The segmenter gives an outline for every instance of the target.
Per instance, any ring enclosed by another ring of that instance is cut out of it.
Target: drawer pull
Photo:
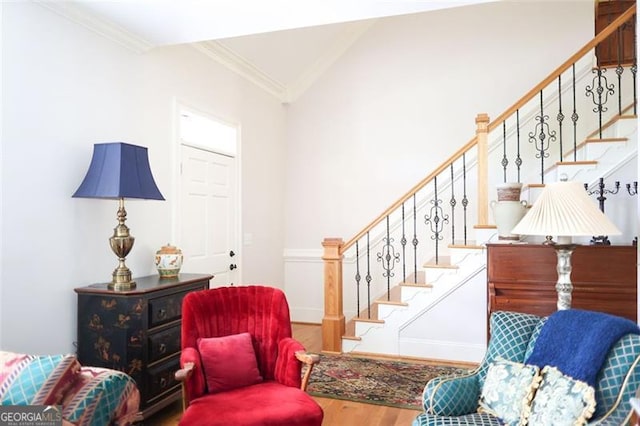
[[[159,382],[160,386],[160,388],[164,389],[167,386],[168,382],[164,377],[161,377]]]
[[[166,309],[162,308],[158,310],[158,318],[161,319],[165,319],[167,314],[167,313]]]
[[[166,344],[165,343],[161,343],[159,346],[159,349],[158,349],[160,353],[164,354],[166,352],[167,348]]]

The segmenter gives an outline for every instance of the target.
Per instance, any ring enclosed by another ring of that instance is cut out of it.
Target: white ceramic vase
[[[497,186],[498,197],[498,201],[493,200],[490,204],[498,231],[498,239],[508,241],[518,241],[520,236],[511,232],[512,228],[513,229],[526,213],[527,209],[527,202],[524,200],[520,200],[520,196],[522,183],[505,183]]]

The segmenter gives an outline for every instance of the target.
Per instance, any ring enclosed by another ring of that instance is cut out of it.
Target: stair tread
[[[594,165],[598,164],[598,161],[594,160],[581,160],[577,161],[562,161],[556,162],[556,165]]]
[[[586,141],[584,142],[591,143],[599,143],[620,142],[624,142],[628,141],[628,138],[624,137],[620,137],[616,138],[592,138],[586,139]]]
[[[483,225],[478,224],[473,226],[474,229],[497,229],[496,225],[487,225],[489,224]]]
[[[463,241],[456,241],[453,243],[448,245],[449,248],[453,248],[472,249],[484,249],[484,245],[478,244],[467,241],[466,245]]]
[[[406,277],[405,280],[400,283],[400,286],[431,286],[431,284],[427,283],[426,278],[426,273],[423,271],[418,271],[416,275],[413,273]]]
[[[449,269],[458,269],[457,265],[451,263],[451,256],[439,256],[437,264],[435,260],[435,257],[431,259],[423,265],[423,267]]]

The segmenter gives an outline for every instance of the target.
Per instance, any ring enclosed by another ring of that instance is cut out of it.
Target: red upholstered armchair
[[[322,425],[323,410],[305,391],[309,376],[319,356],[306,354],[302,345],[292,337],[289,309],[284,293],[280,289],[264,286],[234,286],[204,290],[190,293],[183,299],[182,314],[182,350],[179,370],[175,377],[183,383],[184,412],[179,425],[292,425]],[[305,376],[301,375],[303,362],[308,365]]]

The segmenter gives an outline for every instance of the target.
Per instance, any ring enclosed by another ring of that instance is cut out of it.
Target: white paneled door
[[[182,272],[209,273],[215,276],[210,282],[212,287],[231,285],[238,282],[238,238],[236,226],[236,159],[233,157],[182,144],[181,149],[181,193],[179,231],[181,247],[185,257]]]

